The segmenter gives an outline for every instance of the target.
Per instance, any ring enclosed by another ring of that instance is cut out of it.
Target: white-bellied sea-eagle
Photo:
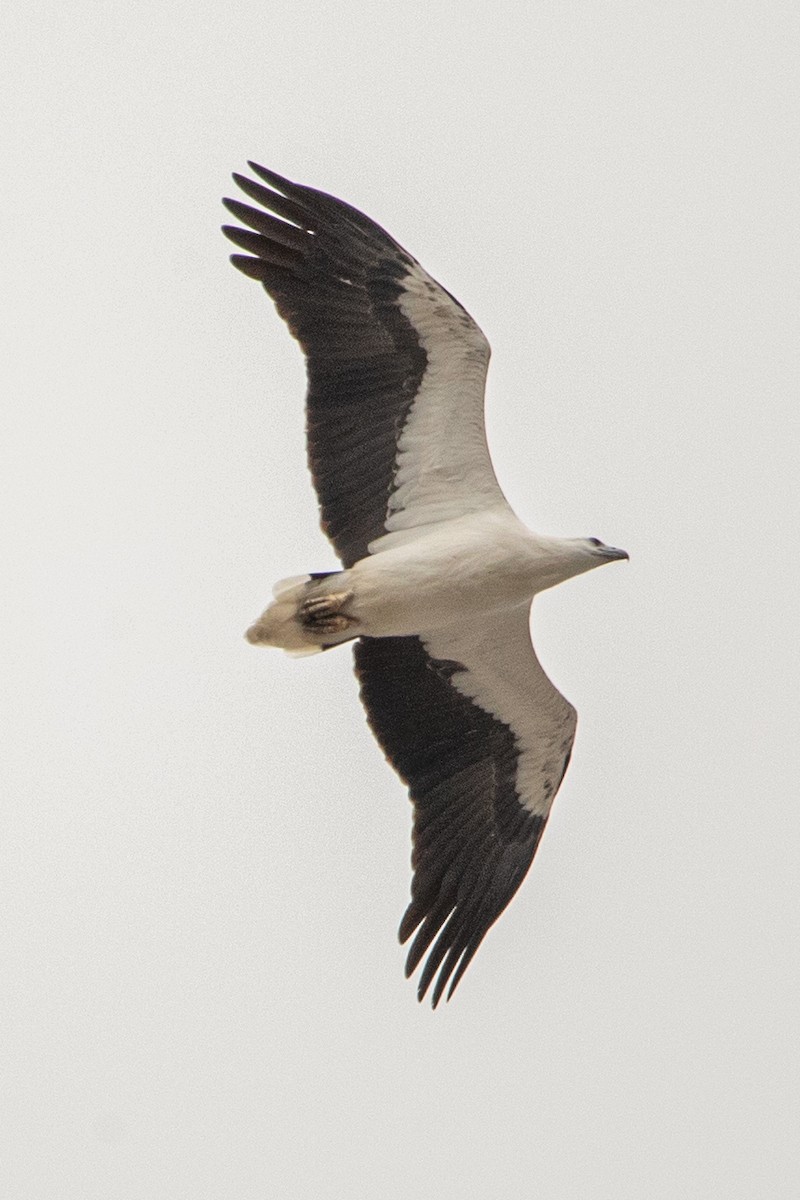
[[[405,970],[409,975],[424,961],[417,990],[421,1000],[431,985],[434,1007],[449,983],[449,998],[488,930],[512,899],[530,866],[568,764],[577,713],[546,677],[531,644],[528,619],[534,594],[627,554],[594,538],[557,538],[530,533],[513,514],[498,485],[487,448],[482,407],[490,347],[470,315],[384,230],[351,206],[250,163],[260,182],[234,174],[239,187],[258,207],[227,199],[226,206],[246,228],[225,226],[225,234],[247,254],[232,255],[234,266],[263,285],[307,357],[307,452],[325,529],[344,570],[298,576],[276,585],[273,602],[248,631],[248,640],[302,655],[355,639],[355,667],[369,723],[388,759],[408,786],[414,810],[411,899],[398,931],[402,943],[413,936]]]

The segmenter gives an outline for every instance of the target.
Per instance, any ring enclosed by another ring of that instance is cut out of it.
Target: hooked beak
[[[604,557],[610,561],[617,560],[629,560],[629,554],[624,550],[617,548],[604,545],[600,550],[600,552]]]

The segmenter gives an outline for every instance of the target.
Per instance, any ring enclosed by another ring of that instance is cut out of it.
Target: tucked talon
[[[331,634],[342,632],[354,624],[354,620],[340,610],[352,599],[352,592],[343,592],[311,597],[303,601],[299,607],[298,616],[302,625],[318,633]]]
[[[312,621],[303,621],[303,626],[318,634],[324,634],[328,635],[337,634],[345,631],[354,623],[351,618],[346,617],[342,613],[331,617],[315,619]]]

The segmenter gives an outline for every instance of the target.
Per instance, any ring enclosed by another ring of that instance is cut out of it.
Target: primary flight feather
[[[432,1005],[451,995],[485,935],[512,898],[530,866],[571,754],[577,714],[544,674],[530,642],[529,613],[534,594],[588,570],[628,555],[593,538],[553,538],[533,533],[520,524],[497,485],[486,442],[482,402],[490,350],[484,335],[463,307],[378,225],[340,200],[249,163],[258,181],[234,174],[241,191],[259,207],[228,199],[223,202],[244,227],[225,226],[224,233],[247,254],[232,255],[233,265],[261,282],[307,356],[307,451],[323,525],[345,569],[296,577],[275,585],[273,602],[247,633],[249,640],[299,654],[312,653],[355,639],[355,667],[370,726],[393,766],[407,784],[414,808],[411,900],[400,926],[400,940],[413,938],[405,970],[409,976],[424,959],[417,992],[421,1000],[432,985]]]

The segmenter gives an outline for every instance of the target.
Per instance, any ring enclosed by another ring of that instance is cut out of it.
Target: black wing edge
[[[237,174],[233,178],[246,195],[263,207],[257,209],[233,199],[223,200],[229,211],[248,227],[222,226],[226,236],[248,254],[234,254],[230,261],[247,276],[260,281],[305,353],[307,369],[306,420],[308,462],[319,501],[322,528],[346,567],[368,554],[370,543],[384,533],[387,510],[394,483],[398,433],[415,398],[428,363],[417,332],[397,304],[404,278],[416,263],[385,230],[343,201],[291,181],[252,162],[251,169],[272,187]]]

